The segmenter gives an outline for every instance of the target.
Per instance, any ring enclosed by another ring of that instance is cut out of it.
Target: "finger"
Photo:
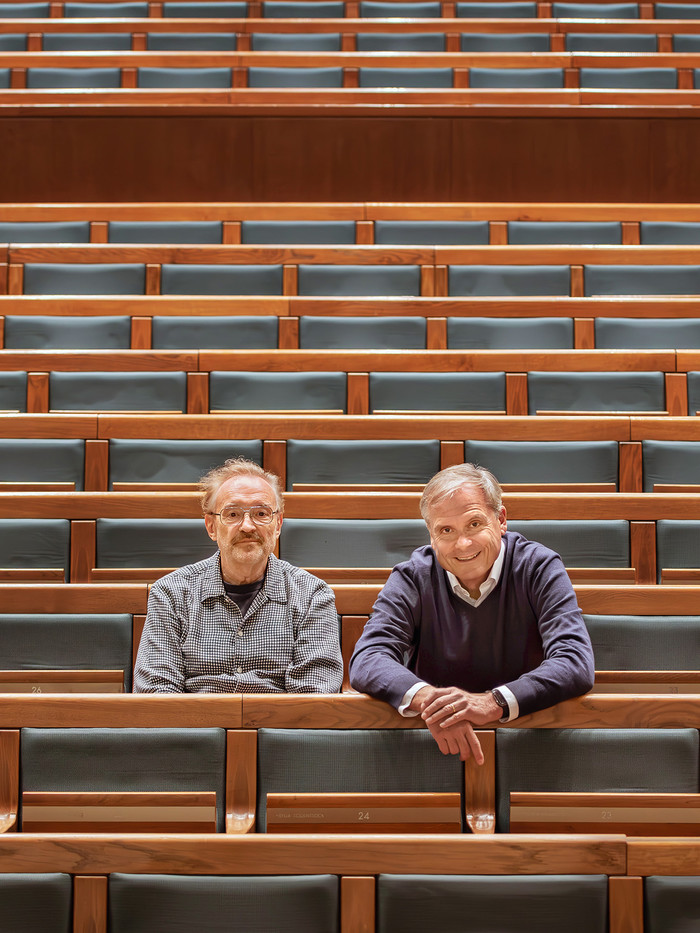
[[[430,714],[427,710],[422,713],[422,717],[428,725],[441,723],[448,717],[454,715],[454,709],[451,703],[437,708]]]
[[[449,693],[445,693],[430,698],[430,701],[424,704],[421,712],[424,718],[427,716],[432,715],[443,708],[451,702]]]
[[[467,730],[465,731],[466,739],[469,745],[471,753],[477,765],[481,765],[484,763],[485,757],[480,743],[478,737],[471,724],[468,724]]]

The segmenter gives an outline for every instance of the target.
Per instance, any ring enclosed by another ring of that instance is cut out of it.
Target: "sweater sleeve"
[[[505,685],[512,691],[518,702],[521,715],[544,709],[570,698],[582,695],[592,688],[594,677],[594,659],[590,638],[569,577],[561,559],[555,552],[542,548],[537,558],[533,563],[524,582],[529,599],[538,621],[544,656],[539,666]]]
[[[415,649],[419,631],[420,609],[420,593],[409,569],[410,563],[396,566],[378,596],[369,619],[358,641],[350,662],[350,683],[354,689],[389,703],[397,709],[408,689],[421,681],[407,666]]]

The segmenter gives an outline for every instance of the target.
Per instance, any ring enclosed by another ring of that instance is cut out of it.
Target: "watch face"
[[[495,700],[500,707],[504,710],[508,708],[507,702],[500,692],[500,691],[496,690],[492,690],[492,694]]]

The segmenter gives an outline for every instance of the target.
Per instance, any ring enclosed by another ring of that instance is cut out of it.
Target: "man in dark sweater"
[[[478,764],[484,759],[473,727],[501,720],[508,721],[584,693],[592,687],[594,667],[592,646],[569,578],[559,554],[508,529],[499,483],[488,470],[464,463],[439,472],[426,486],[420,504],[432,544],[415,550],[410,559],[396,566],[378,597],[350,662],[351,686],[395,706],[403,716],[421,715],[443,754],[473,755]]]

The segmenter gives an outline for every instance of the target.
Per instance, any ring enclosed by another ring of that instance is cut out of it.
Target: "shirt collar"
[[[467,590],[462,586],[456,576],[451,571],[446,571],[450,585],[454,593],[461,599],[476,607],[482,603],[498,584],[502,571],[505,553],[505,541],[502,536],[500,551],[486,579],[481,585],[479,596],[475,599],[471,597]]]
[[[280,560],[271,554],[268,559],[262,590],[268,600],[281,603],[287,603],[287,593],[284,584],[284,578],[280,564]],[[208,598],[217,597],[226,597],[226,593],[221,572],[220,551],[207,561],[201,592],[203,601]],[[260,596],[260,592],[256,597],[256,603]]]

